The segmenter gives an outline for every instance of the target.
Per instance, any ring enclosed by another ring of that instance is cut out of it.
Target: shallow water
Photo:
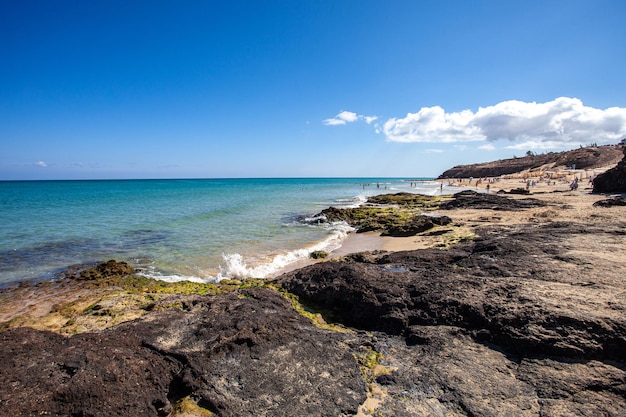
[[[406,179],[372,178],[308,179],[207,179],[171,180],[59,181],[30,181],[0,182],[0,285],[16,281],[54,279],[60,271],[73,264],[111,259],[125,260],[143,269],[145,275],[166,280],[186,279],[203,281],[242,276],[266,277],[288,264],[307,257],[311,250],[331,250],[340,246],[350,228],[346,224],[312,225],[301,221],[302,217],[311,216],[327,207],[357,205],[371,195],[404,191],[435,195],[440,192],[438,183],[426,180],[417,182]]]

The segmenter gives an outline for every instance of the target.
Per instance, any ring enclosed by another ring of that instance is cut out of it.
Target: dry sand
[[[428,231],[412,237],[382,237],[379,233],[373,232],[349,235],[342,246],[331,254],[331,259],[356,252],[377,250],[394,251],[414,250],[435,247],[447,247],[461,236],[472,236],[476,227],[488,224],[512,224],[545,222],[549,221],[598,222],[609,222],[612,218],[619,219],[626,218],[626,211],[624,207],[605,208],[592,206],[594,202],[612,197],[600,194],[591,194],[592,190],[591,178],[613,167],[614,165],[590,170],[575,170],[531,171],[494,178],[445,180],[438,180],[446,185],[460,186],[484,192],[495,193],[501,190],[508,191],[518,188],[526,189],[526,185],[529,180],[529,195],[506,194],[510,198],[536,198],[547,202],[549,206],[519,211],[506,211],[461,209],[435,211],[430,214],[446,215],[452,218],[455,226],[449,228],[454,230],[456,237],[444,234],[440,235],[433,235]],[[577,191],[570,191],[570,185],[575,178],[579,179]],[[623,252],[615,255],[623,258]],[[554,178],[548,180],[547,174]]]

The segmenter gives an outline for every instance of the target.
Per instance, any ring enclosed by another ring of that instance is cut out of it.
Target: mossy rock
[[[135,272],[135,268],[125,262],[121,262],[113,260],[111,260],[98,264],[91,268],[82,271],[76,276],[73,277],[80,280],[96,280],[122,277],[134,274]]]
[[[402,192],[400,193],[379,195],[368,198],[368,203],[386,205],[415,206],[428,206],[435,205],[440,200],[439,197],[428,196],[424,195]]]
[[[436,197],[407,193],[398,193],[375,196],[368,199],[368,204],[377,204],[377,206],[367,205],[354,208],[341,208],[331,207],[320,212],[329,222],[345,221],[356,229],[356,233],[379,231],[388,236],[410,236],[428,229],[415,225],[417,216],[425,211],[429,211],[438,207],[442,201],[440,197]],[[430,224],[431,228],[433,223],[439,225],[434,219]]]
[[[309,254],[309,257],[312,259],[325,259],[329,256],[328,252],[320,250],[316,251],[314,251]]]

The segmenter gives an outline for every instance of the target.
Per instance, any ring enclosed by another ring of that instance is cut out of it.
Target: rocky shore
[[[112,262],[73,270],[57,283],[21,286],[0,292],[0,414],[18,416],[44,415],[69,416],[507,416],[626,416],[626,265],[626,208],[618,204],[595,204],[608,198],[584,190],[517,195],[469,192],[429,198],[399,194],[378,197],[359,209],[325,211],[326,217],[347,220],[363,233],[381,233],[403,243],[406,250],[416,245],[425,249],[357,253],[316,263],[271,280],[226,281],[218,284],[164,283],[140,278],[124,263]]]

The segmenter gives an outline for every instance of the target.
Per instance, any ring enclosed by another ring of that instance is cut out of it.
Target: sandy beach
[[[543,221],[587,221],[592,223],[607,220],[607,209],[592,206],[597,201],[608,198],[601,194],[592,194],[592,185],[590,179],[612,167],[612,166],[588,170],[564,170],[528,172],[503,176],[495,178],[443,180],[437,180],[444,185],[463,187],[487,193],[495,194],[499,191],[508,192],[515,189],[528,189],[529,195],[506,194],[510,198],[536,198],[546,201],[550,208],[534,208],[523,212],[511,211],[498,211],[462,209],[430,212],[434,215],[448,215],[458,224],[462,224],[457,232],[471,235],[475,227],[487,224],[502,224],[535,223]],[[337,258],[351,253],[380,250],[389,251],[403,251],[439,247],[446,244],[447,236],[425,233],[408,237],[394,237],[380,236],[379,232],[351,233],[343,243],[342,247],[332,252],[331,258]],[[579,178],[577,190],[570,190],[570,184]],[[547,180],[546,175],[550,175],[553,179]]]

